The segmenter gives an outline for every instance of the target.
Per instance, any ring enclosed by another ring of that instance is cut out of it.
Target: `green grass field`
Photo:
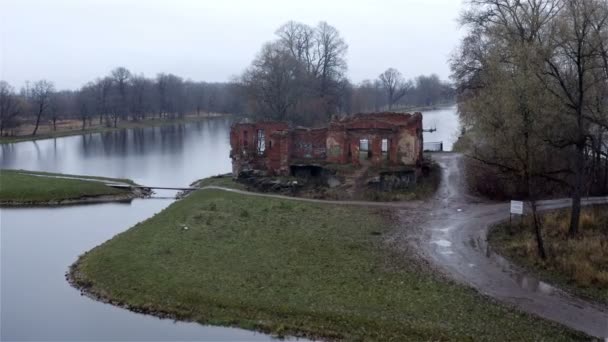
[[[199,190],[149,219],[116,236],[82,256],[72,269],[73,281],[89,292],[129,307],[133,310],[215,325],[235,326],[282,335],[293,335],[352,341],[359,340],[401,341],[410,340],[536,340],[554,341],[580,339],[584,337],[547,322],[496,304],[470,289],[439,279],[411,258],[387,250],[384,238],[391,229],[392,215],[386,211],[254,197],[215,190]]]
[[[119,182],[125,182],[133,184],[130,180],[106,178],[100,177],[80,176],[18,170],[0,170],[0,202],[6,202],[31,204],[42,203],[53,201],[70,200],[105,195],[117,195],[128,194],[129,190],[118,189],[107,186],[100,182],[75,179],[44,177],[45,176],[74,177],[85,178],[95,180],[105,180]]]

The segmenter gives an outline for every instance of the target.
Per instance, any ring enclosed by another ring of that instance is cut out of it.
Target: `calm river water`
[[[84,297],[65,281],[64,274],[79,255],[160,211],[173,202],[174,192],[158,192],[153,199],[135,200],[127,204],[111,203],[49,208],[0,209],[0,340],[199,340],[232,341],[272,340],[269,336],[239,329],[205,326],[194,323],[177,322],[134,313]],[[198,179],[230,171],[229,146],[229,121],[223,117],[195,123],[76,136],[28,142],[0,145],[0,168],[21,169],[124,178],[130,178],[140,184],[156,186],[186,186]],[[444,141],[445,147],[450,147],[457,133],[455,108],[425,113],[425,128],[437,127],[438,131],[434,136],[424,138],[429,141]]]

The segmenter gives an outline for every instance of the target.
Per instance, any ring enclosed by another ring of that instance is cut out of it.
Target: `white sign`
[[[511,201],[510,211],[512,215],[513,214],[523,215],[524,210],[524,206],[523,201]]]

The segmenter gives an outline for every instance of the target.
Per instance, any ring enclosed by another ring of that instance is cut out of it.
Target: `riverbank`
[[[244,195],[218,190],[198,190],[151,218],[138,224],[81,256],[71,268],[68,277],[71,283],[92,297],[138,312],[213,325],[236,326],[283,336],[301,336],[331,340],[569,340],[586,338],[559,326],[501,306],[469,289],[436,277],[419,260],[388,248],[387,240],[397,221],[392,212],[386,210],[312,203]]]
[[[56,131],[52,131],[52,124],[42,124],[37,135],[34,136],[30,133],[34,128],[21,128],[18,134],[10,136],[0,136],[0,144],[14,143],[24,141],[30,141],[53,138],[85,134],[107,132],[125,129],[153,127],[175,124],[179,124],[202,121],[206,120],[210,118],[225,116],[225,114],[221,114],[211,113],[212,114],[194,115],[189,115],[182,118],[161,118],[152,118],[136,121],[119,121],[116,127],[108,127],[104,124],[97,123],[82,130],[82,125],[80,121],[74,120],[63,120],[59,123]]]
[[[555,284],[582,297],[594,300],[608,306],[608,232],[606,228],[608,224],[608,205],[583,208],[581,218],[580,237],[575,239],[569,239],[568,232],[570,217],[570,210],[566,209],[554,211],[542,214],[542,233],[544,238],[547,255],[547,259],[543,261],[538,256],[531,218],[525,218],[523,227],[518,223],[504,223],[497,226],[491,231],[488,240],[492,247],[502,254],[531,272],[539,274],[542,279]]]
[[[107,185],[113,183],[131,185],[135,184],[132,180],[62,174],[21,170],[0,170],[0,206],[10,207],[19,206],[46,206],[93,203],[121,201],[127,201],[132,199],[149,195],[149,191],[145,189],[118,189]]]

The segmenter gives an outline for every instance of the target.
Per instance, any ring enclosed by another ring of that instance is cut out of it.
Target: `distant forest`
[[[389,68],[375,79],[353,84],[348,80],[346,59],[347,45],[336,29],[323,21],[314,27],[291,21],[276,30],[276,39],[265,44],[247,70],[240,76],[230,82],[222,83],[195,82],[169,73],[159,73],[153,79],[131,71],[123,67],[117,67],[108,74],[91,81],[76,90],[57,90],[51,80],[28,81],[19,91],[5,81],[0,81],[0,136],[12,135],[19,126],[26,124],[32,125],[32,135],[36,135],[40,124],[51,125],[55,130],[58,121],[66,119],[79,120],[83,129],[94,124],[115,127],[122,120],[138,121],[151,118],[170,119],[206,113],[227,113],[259,119],[284,120],[297,124],[314,125],[325,123],[334,115],[348,115],[352,113],[392,110],[406,110],[414,107],[429,106],[454,102],[455,92],[450,84],[439,79],[437,75],[419,76],[412,80],[406,80],[397,69]]]

